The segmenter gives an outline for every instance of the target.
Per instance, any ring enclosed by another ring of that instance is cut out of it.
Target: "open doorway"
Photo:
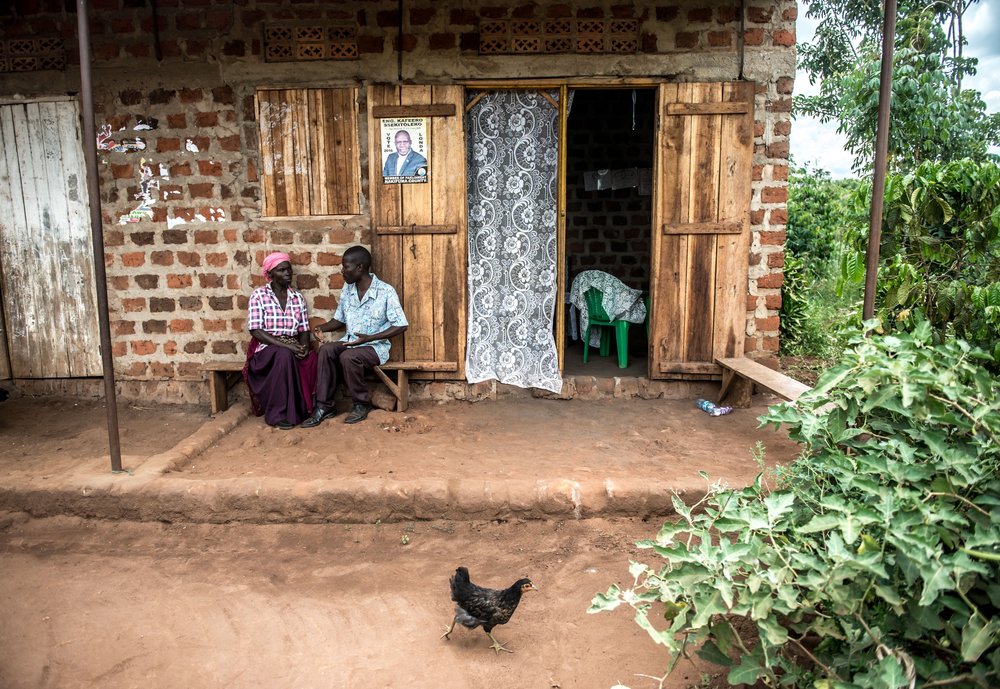
[[[620,368],[615,335],[611,328],[609,355],[601,357],[598,348],[590,348],[587,363],[583,362],[584,348],[578,311],[566,303],[566,332],[563,375],[622,376],[647,376],[648,367],[647,326],[641,315],[648,303],[650,284],[652,206],[653,200],[651,184],[654,152],[656,90],[652,88],[618,88],[614,89],[578,89],[573,92],[567,120],[565,222],[566,299],[571,302],[575,279],[585,273],[577,287],[579,292],[588,279],[606,280],[586,271],[600,271],[616,278],[625,288],[643,293],[625,292],[617,297],[627,303],[637,298],[641,304],[631,304],[632,322],[627,329],[627,368]],[[607,284],[618,285],[612,278]]]

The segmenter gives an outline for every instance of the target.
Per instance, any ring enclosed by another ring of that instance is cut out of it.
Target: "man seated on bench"
[[[389,339],[406,331],[408,325],[395,289],[370,272],[372,257],[368,250],[358,245],[345,250],[342,263],[342,273],[345,283],[335,315],[331,320],[314,328],[314,333],[319,340],[323,333],[345,328],[346,332],[340,341],[325,344],[320,347],[316,392],[316,403],[312,416],[301,425],[305,428],[315,427],[335,414],[334,399],[338,383],[343,380],[352,398],[352,410],[345,419],[345,423],[353,424],[365,420],[371,409],[371,397],[365,379],[365,372],[388,361],[390,348]]]

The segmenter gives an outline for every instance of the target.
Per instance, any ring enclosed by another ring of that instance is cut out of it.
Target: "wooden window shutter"
[[[356,114],[357,90],[353,88],[257,90],[257,98],[261,148],[261,176],[264,200],[264,215],[274,217],[336,215],[354,215],[360,212],[360,171]]]
[[[754,84],[749,82],[664,84],[660,87],[655,184],[656,192],[651,291],[653,295],[650,375],[654,377],[697,379],[720,374],[715,359],[743,355],[747,313],[746,296],[748,287],[749,217],[752,177]]]

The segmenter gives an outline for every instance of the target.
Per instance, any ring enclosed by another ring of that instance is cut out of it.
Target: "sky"
[[[963,87],[978,90],[991,113],[1000,112],[1000,39],[1000,0],[980,0],[965,13],[963,25],[968,41],[965,54],[979,59],[977,75],[963,79]],[[852,157],[844,148],[844,137],[837,133],[835,123],[824,124],[811,117],[795,116],[790,139],[791,153],[797,164],[807,164],[827,170],[835,178],[854,176],[851,169]],[[800,43],[812,40],[817,21],[805,16],[808,5],[801,2],[797,26],[797,38]],[[795,94],[813,95],[818,92],[818,86],[810,85],[805,71],[799,70],[796,75]]]

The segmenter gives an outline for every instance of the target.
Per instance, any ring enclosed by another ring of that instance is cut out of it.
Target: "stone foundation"
[[[472,384],[462,381],[410,381],[410,400],[442,403],[456,401],[476,402],[490,400],[534,397],[558,400],[645,399],[680,399],[700,397],[713,398],[718,392],[718,381],[664,381],[638,377],[597,378],[590,376],[566,376],[562,392],[558,394],[535,388],[526,389],[491,381]],[[173,404],[209,404],[207,381],[119,381],[115,384],[119,401],[127,403],[140,401]],[[86,378],[82,379],[56,379],[7,381],[4,385],[16,395],[37,396],[56,396],[87,399],[103,398],[103,378]],[[230,390],[230,403],[246,398],[245,387],[239,383]],[[381,383],[373,381],[369,384],[386,390]]]
[[[473,384],[463,382],[411,381],[410,400],[444,402],[458,400],[473,402],[488,400],[535,397],[555,400],[642,399],[681,399],[699,396],[713,397],[718,391],[718,382],[661,381],[640,377],[599,378],[588,376],[568,376],[563,378],[563,390],[558,394],[535,388],[526,389],[491,381]]]

